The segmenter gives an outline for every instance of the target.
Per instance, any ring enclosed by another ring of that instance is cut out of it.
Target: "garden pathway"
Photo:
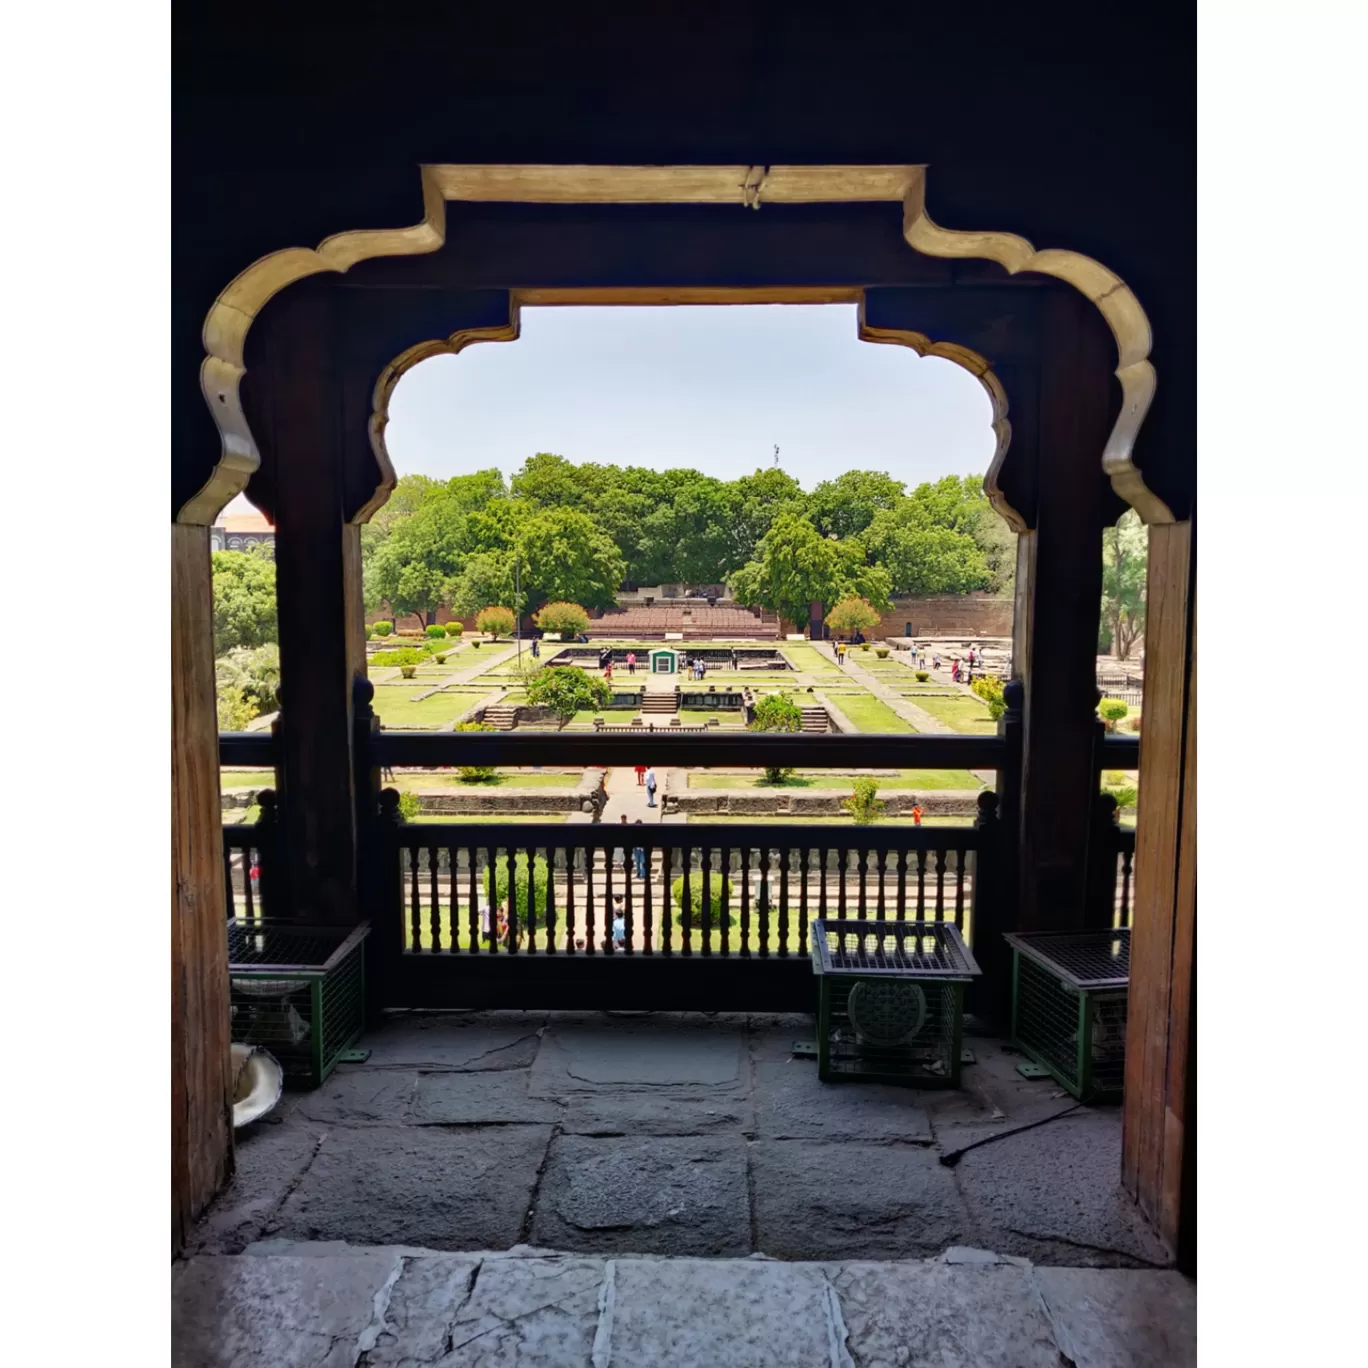
[[[934,717],[886,685],[873,673],[855,662],[854,653],[848,652],[842,669],[848,675],[920,732],[934,734],[956,734],[954,728]]]

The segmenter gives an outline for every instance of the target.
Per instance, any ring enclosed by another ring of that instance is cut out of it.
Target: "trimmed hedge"
[[[710,871],[708,875],[711,904],[708,917],[709,929],[720,929],[724,919],[728,927],[737,925],[737,916],[732,907],[733,890],[730,880],[717,871]],[[702,930],[704,918],[704,871],[689,874],[690,914],[690,930]],[[682,875],[671,883],[671,894],[675,909],[675,922],[683,926],[683,901],[684,879]]]
[[[460,637],[463,632],[463,624],[459,621],[453,620],[446,623],[443,630],[448,637]]]
[[[390,635],[393,631],[393,621],[378,621],[371,626],[374,633],[377,637],[385,637]]]
[[[434,624],[429,624],[424,629],[424,635],[431,639],[444,639],[446,635],[445,629],[441,626]]]

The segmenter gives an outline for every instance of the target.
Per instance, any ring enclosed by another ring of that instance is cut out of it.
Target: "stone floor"
[[[201,1221],[176,1276],[177,1362],[342,1364],[609,1363],[1099,1364],[1191,1362],[1194,1313],[1170,1311],[1196,1297],[1119,1186],[1120,1116],[1116,1109],[1079,1108],[1051,1082],[1022,1079],[1017,1056],[986,1036],[965,1038],[975,1057],[956,1092],[818,1083],[815,1061],[793,1055],[794,1042],[812,1039],[812,1017],[474,1013],[399,1017],[366,1039],[367,1063],[340,1067],[318,1092],[288,1095],[273,1115],[238,1136],[236,1179]],[[1016,1316],[997,1358],[959,1320],[965,1301],[985,1307],[982,1334],[991,1337]],[[783,1355],[756,1307],[787,1304],[796,1306]],[[705,1350],[670,1335],[724,1333],[756,1343]],[[299,1337],[294,1359],[259,1338],[272,1326]],[[559,1346],[557,1358],[522,1344],[533,1323]],[[1120,1328],[1136,1317],[1156,1322],[1130,1352]],[[236,1357],[205,1357],[208,1342],[241,1343]],[[603,1321],[616,1277],[617,1312]],[[722,1317],[711,1329],[695,1320],[701,1312]],[[994,1251],[965,1266],[966,1249]],[[838,1321],[854,1347],[837,1346]]]

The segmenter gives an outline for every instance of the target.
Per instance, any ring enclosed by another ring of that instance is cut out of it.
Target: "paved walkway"
[[[957,734],[954,728],[928,713],[888,686],[877,676],[855,662],[855,652],[848,652],[843,669],[845,673],[911,725],[919,732],[930,734]]]
[[[172,1363],[175,1368],[358,1368],[484,1368],[876,1368],[935,1364],[939,1368],[1185,1368],[1196,1363],[1196,1289],[1177,1272],[1048,1268],[999,1260],[966,1247],[934,1260],[815,1264],[746,1259],[601,1258],[534,1250],[459,1254],[411,1248],[275,1241],[243,1256],[197,1256],[172,1267]]]

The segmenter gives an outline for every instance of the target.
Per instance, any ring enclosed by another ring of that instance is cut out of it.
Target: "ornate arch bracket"
[[[208,525],[260,465],[260,456],[241,402],[245,341],[251,325],[268,301],[291,283],[327,271],[345,272],[360,261],[383,256],[419,255],[435,251],[445,242],[445,205],[450,200],[540,203],[731,203],[758,210],[764,203],[899,202],[904,206],[904,238],[914,250],[936,257],[991,259],[1013,273],[1027,269],[1055,276],[1079,289],[1102,313],[1117,340],[1123,408],[1101,458],[1115,490],[1149,522],[1172,522],[1172,511],[1149,490],[1130,456],[1155,390],[1149,322],[1133,292],[1106,267],[1078,253],[1056,250],[1038,251],[1023,238],[1003,233],[950,231],[933,224],[925,210],[925,166],[698,166],[649,167],[424,165],[420,170],[424,212],[421,222],[406,228],[344,232],[325,239],[317,248],[287,248],[260,259],[231,281],[205,317],[201,389],[220,434],[221,456],[209,480],[179,512],[177,522]],[[915,335],[868,339],[900,341],[926,355],[943,355],[973,370],[967,351]],[[394,475],[383,445],[382,405],[376,404],[372,435],[384,477],[364,516],[381,504]],[[994,402],[995,428],[1002,424],[992,476],[1005,449],[1005,396],[986,379],[988,363],[973,355],[984,366],[979,375]],[[447,352],[489,337],[466,336],[464,341],[421,344]],[[414,360],[395,371],[396,360],[390,388]],[[1014,515],[1000,502],[999,511],[1012,523]]]
[[[1158,378],[1149,357],[1153,341],[1149,321],[1135,294],[1118,276],[1092,258],[1063,249],[1038,250],[1024,238],[1007,233],[956,231],[941,228],[931,220],[925,209],[925,176],[912,182],[904,199],[904,238],[914,249],[928,256],[947,258],[986,258],[1001,264],[1011,275],[1025,270],[1050,275],[1072,285],[1099,310],[1116,340],[1119,358],[1115,373],[1122,389],[1122,408],[1102,454],[1102,466],[1117,494],[1136,509],[1145,523],[1170,523],[1175,520],[1168,506],[1146,486],[1142,474],[1132,461],[1133,445],[1153,399]]]
[[[507,325],[459,330],[444,339],[429,339],[407,348],[386,365],[377,379],[372,396],[372,411],[369,424],[371,446],[381,472],[381,479],[373,495],[351,520],[355,524],[364,524],[384,505],[396,482],[396,474],[386,446],[386,433],[392,396],[399,382],[409,370],[431,357],[439,355],[456,355],[470,345],[481,342],[503,342],[517,340],[520,333],[520,318],[518,302],[515,295],[510,301],[510,320]]]

